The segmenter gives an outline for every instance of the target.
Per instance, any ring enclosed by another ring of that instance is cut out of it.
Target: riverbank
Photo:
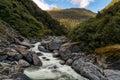
[[[80,80],[84,80],[84,76],[85,77],[91,80],[119,80],[120,78],[120,71],[118,70],[114,70],[110,68],[105,68],[101,66],[97,63],[98,57],[96,54],[88,54],[81,52],[82,45],[79,46],[80,42],[74,43],[69,42],[69,41],[66,37],[62,36],[57,36],[59,37],[54,36],[50,36],[45,38],[44,38],[41,40],[35,40],[27,41],[29,40],[18,41],[16,41],[20,43],[15,43],[11,44],[4,48],[1,48],[0,59],[0,68],[1,73],[0,78],[1,80],[8,79],[14,80],[15,79],[20,78],[20,80],[30,80],[30,75],[33,74],[37,77],[34,78],[41,79],[40,76],[40,75],[46,78],[46,77],[55,78],[54,80],[60,79],[62,75],[63,77],[64,75],[64,80],[72,80],[76,79]],[[66,73],[72,73],[70,74],[63,74],[63,72]],[[34,44],[36,43],[39,42],[39,44],[35,45]],[[26,69],[29,73],[29,75],[26,71],[25,73]],[[80,75],[77,74],[78,72]],[[73,71],[75,70],[76,72]],[[24,72],[25,74],[22,73]],[[47,72],[48,74],[45,73]],[[32,69],[31,67],[32,65]],[[57,74],[57,78],[56,76]]]

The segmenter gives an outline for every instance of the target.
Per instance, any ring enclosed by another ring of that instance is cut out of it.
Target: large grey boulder
[[[64,36],[57,36],[59,37],[52,36],[48,36],[50,37],[47,37],[43,39],[42,38],[41,45],[45,47],[46,50],[50,51],[59,50],[61,45],[67,41],[67,38]]]
[[[114,70],[106,69],[108,70],[104,70],[105,75],[108,79],[109,80],[120,80],[120,71],[118,70]]]
[[[39,57],[35,54],[33,54],[33,64],[36,66],[42,66],[42,63]]]
[[[77,60],[75,60],[72,65],[72,68],[83,76],[91,80],[106,80],[103,74],[103,72],[100,68],[93,64],[89,62],[84,62],[83,60],[79,59]]]
[[[69,43],[64,43],[66,44],[61,45],[59,52],[59,54],[61,58],[61,59],[65,60],[69,59],[72,55],[71,49],[72,45]]]

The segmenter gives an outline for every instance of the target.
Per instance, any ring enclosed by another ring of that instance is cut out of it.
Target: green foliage
[[[117,3],[113,6],[104,11],[104,13],[98,13],[96,17],[97,18],[90,19],[87,21],[82,23],[76,28],[71,32],[70,36],[73,41],[80,41],[78,40],[85,42],[83,43],[87,43],[86,44],[84,48],[85,51],[92,52],[97,48],[102,47],[108,45],[116,44],[120,44],[120,2]]]
[[[60,35],[65,34],[65,30],[64,26],[60,25],[61,24],[57,21],[53,19],[52,18],[47,12],[43,11],[37,7],[37,5],[31,0],[26,0],[28,1],[24,0],[0,0],[0,19],[4,20],[6,22],[11,25],[11,27],[18,31],[18,33],[19,33],[24,36],[28,38],[32,38],[35,37],[40,38],[44,35]]]

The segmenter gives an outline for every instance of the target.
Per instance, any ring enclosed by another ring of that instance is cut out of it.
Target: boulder
[[[32,80],[24,74],[22,73],[15,73],[17,74],[13,74],[11,77],[12,79],[17,80]]]
[[[7,59],[8,57],[8,55],[6,54],[0,54],[0,61],[3,61]]]
[[[78,42],[72,43],[68,42],[69,43],[66,43],[62,45],[61,46],[59,52],[61,59],[66,60],[67,60],[72,57],[72,58],[76,55],[72,54],[75,52],[72,52],[76,50],[73,50],[73,46],[75,46],[75,45],[80,43]],[[75,49],[75,48],[74,47],[74,49]]]
[[[9,80],[9,77],[5,75],[1,75],[0,73],[0,80]]]
[[[59,49],[62,44],[63,43],[57,42],[52,41],[52,42],[49,43],[49,51],[59,50]]]
[[[63,36],[57,36],[59,37],[52,36],[50,36],[45,38],[41,41],[41,45],[45,47],[46,50],[50,51],[59,50],[60,46],[67,41],[67,38]]]
[[[44,47],[39,45],[38,47],[39,51],[46,52],[48,51],[44,48]]]
[[[29,67],[30,65],[28,62],[22,59],[20,60],[19,60],[18,64],[23,68]]]
[[[36,66],[42,66],[42,63],[39,57],[35,54],[31,55],[33,56],[33,64]]]
[[[43,56],[43,54],[39,52],[37,54],[36,52],[37,56]]]
[[[9,75],[10,73],[10,68],[8,67],[4,67],[1,72],[2,75]]]
[[[33,58],[32,54],[36,54],[35,53],[28,51],[23,54],[25,55],[23,55],[25,60],[31,64],[33,64]]]
[[[65,62],[64,60],[60,60],[59,62],[62,66],[63,64],[64,66]]]
[[[83,60],[79,59],[77,60],[75,60],[72,65],[72,68],[83,76],[91,80],[106,80],[106,78],[104,76],[102,69],[101,69],[95,65],[89,62],[84,62]]]
[[[120,71],[116,70],[112,70],[108,69],[106,70],[104,70],[105,75],[108,79],[109,80],[120,80]]]
[[[57,53],[53,53],[53,57],[59,57],[60,56],[59,53],[55,52]]]
[[[15,60],[20,61],[18,60],[23,59],[23,55],[21,54],[16,54],[14,57]]]
[[[66,65],[70,65],[74,62],[73,61],[72,59],[68,59],[66,62]]]

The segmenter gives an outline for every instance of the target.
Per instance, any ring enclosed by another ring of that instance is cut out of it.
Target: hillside
[[[47,12],[43,11],[39,8],[37,6],[33,1],[29,0],[28,1],[22,0],[0,0],[0,19],[9,24],[10,26],[11,27],[17,31],[17,32],[25,37],[29,38],[34,37],[40,38],[44,35],[61,35],[65,33],[65,28],[61,25],[60,24],[60,23],[52,18]]]
[[[70,36],[72,36],[72,39],[75,41],[83,41],[84,45],[84,46],[83,50],[85,51],[92,52],[97,48],[109,45],[120,44],[120,22],[119,24],[120,20],[120,1],[116,3],[112,6],[105,10],[104,11],[103,13],[98,13],[96,17],[97,18],[91,19],[89,19],[89,20],[82,23],[76,28],[72,31]]]
[[[103,9],[103,10],[107,9],[112,6],[120,0],[112,0],[110,4]]]
[[[62,24],[66,25],[64,26],[68,28],[69,31],[72,27],[73,28],[83,21],[89,19],[89,18],[93,18],[95,15],[96,14],[88,10],[81,8],[71,8],[69,9],[54,9],[47,12],[51,15],[53,15],[51,16],[61,22],[61,24]]]

